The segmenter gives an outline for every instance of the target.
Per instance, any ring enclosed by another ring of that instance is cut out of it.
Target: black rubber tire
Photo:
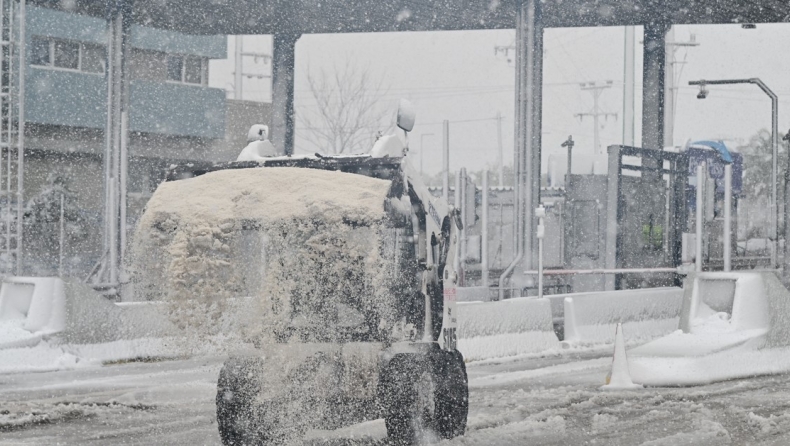
[[[255,358],[231,358],[224,363],[219,375],[216,400],[218,429],[223,446],[248,446],[265,444],[269,442],[260,423],[260,412],[261,408],[256,405],[255,399],[260,390],[261,361]]]
[[[390,442],[395,445],[402,446],[418,444],[426,439],[449,439],[464,433],[468,411],[468,399],[467,376],[462,356],[458,351],[448,352],[437,349],[426,355],[420,354],[398,354],[391,360],[381,374],[379,396]]]
[[[436,432],[442,439],[450,439],[465,434],[468,412],[468,379],[464,360],[462,354],[458,351],[447,351],[441,350],[432,355],[436,376],[441,378],[437,379],[436,410]]]
[[[418,444],[427,429],[431,429],[435,417],[423,413],[418,415],[419,410],[417,406],[420,395],[417,383],[423,375],[427,375],[433,378],[429,361],[423,355],[407,354],[398,354],[389,363],[382,374],[381,383],[382,392],[380,394],[388,436],[392,445],[403,446]]]

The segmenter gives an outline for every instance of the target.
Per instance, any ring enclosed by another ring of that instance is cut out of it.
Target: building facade
[[[102,257],[102,220],[104,189],[103,159],[107,118],[107,22],[102,18],[70,11],[30,6],[27,11],[27,34],[25,106],[26,136],[24,273],[40,275],[62,274],[84,279]],[[227,100],[225,90],[208,87],[209,60],[227,58],[227,36],[197,36],[133,25],[130,39],[131,49],[127,67],[130,78],[129,115],[128,205],[127,222],[130,233],[146,202],[161,181],[168,166],[183,162],[204,163],[233,160],[246,142],[246,132],[251,124],[269,122],[270,104]],[[61,232],[61,207],[64,224]]]

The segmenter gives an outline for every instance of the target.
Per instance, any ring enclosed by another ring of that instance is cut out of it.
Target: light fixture
[[[700,90],[698,94],[697,95],[697,99],[705,99],[707,96],[709,92],[706,88],[706,84],[700,84]]]

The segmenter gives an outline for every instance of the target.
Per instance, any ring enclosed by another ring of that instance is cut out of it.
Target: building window
[[[206,80],[205,69],[207,65],[205,58],[191,56],[173,55],[167,55],[167,81],[198,85],[204,85]]]
[[[38,37],[33,37],[31,44],[31,65],[47,66],[51,66],[50,53],[50,40]]]
[[[193,57],[189,57],[191,58],[186,58],[184,66],[184,82],[192,84],[202,84],[202,59]]]
[[[106,51],[104,46],[95,44],[77,42],[59,39],[39,37],[33,37],[31,43],[31,65],[91,73],[103,74],[105,70]]]
[[[175,55],[167,55],[167,80],[177,82],[181,82],[183,78],[184,57]]]
[[[79,60],[80,44],[75,42],[56,40],[54,40],[54,66],[60,68],[75,70],[79,70]]]
[[[82,44],[81,67],[81,71],[104,74],[105,70],[105,63],[106,51],[104,46],[93,44]]]

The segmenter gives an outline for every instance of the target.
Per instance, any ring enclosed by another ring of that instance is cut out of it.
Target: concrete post
[[[623,145],[629,146],[633,146],[635,143],[634,131],[635,127],[634,111],[635,95],[635,26],[626,26],[624,34],[624,76],[623,99]]]
[[[521,0],[518,4],[516,14],[516,123],[514,157],[515,185],[515,206],[514,219],[516,256],[500,277],[500,299],[503,295],[505,282],[510,275],[523,276],[524,271],[531,269],[537,260],[535,222],[532,212],[540,203],[541,165],[540,138],[542,94],[542,59],[543,29],[540,17],[540,0]],[[532,278],[520,277],[519,281]]]
[[[489,247],[488,243],[489,233],[489,195],[490,191],[489,186],[489,173],[487,169],[482,172],[482,201],[481,244],[481,285],[487,287],[489,286],[489,258],[488,251]]]
[[[25,79],[27,67],[26,30],[26,0],[19,0],[19,37],[17,43],[17,50],[19,54],[19,65],[18,93],[19,97],[18,110],[17,171],[17,216],[16,220],[17,226],[16,235],[17,239],[16,274],[21,276],[24,272],[23,268],[24,210],[24,168],[25,146],[25,126],[26,122],[25,109]],[[6,242],[10,252],[10,238],[6,238]],[[7,157],[11,157],[10,145]],[[8,173],[10,180],[10,167]],[[8,20],[13,21],[13,17]]]
[[[59,249],[58,276],[63,278],[64,245],[65,237],[64,207],[65,203],[64,204],[65,198],[64,193],[61,193],[60,198],[59,230]]]
[[[665,57],[665,38],[668,26],[662,23],[653,23],[644,25],[643,85],[642,141],[642,147],[648,149],[663,150],[664,144],[664,112],[665,98],[664,83],[666,58]]]
[[[104,275],[98,280],[117,285],[120,279],[126,230],[126,198],[128,170],[128,124],[129,94],[128,63],[129,40],[131,25],[131,3],[125,0],[108,1],[107,12],[108,44],[107,55],[107,118],[105,132],[105,150],[104,154],[105,188],[104,232],[106,263],[102,269]]]
[[[619,192],[621,177],[622,157],[620,151],[620,146],[608,146],[608,170],[607,193],[607,208],[605,250],[605,265],[607,269],[615,269],[619,267],[618,260],[619,249],[618,232],[618,215],[622,212],[618,209],[619,205]],[[608,273],[605,277],[605,291],[612,291],[616,289],[618,284],[616,275]]]
[[[464,229],[458,230],[458,238],[457,242],[458,250],[458,255],[455,256],[455,260],[454,267],[458,275],[458,285],[463,287],[463,272],[462,267],[463,263],[461,258],[463,255],[463,248],[462,241],[464,238]],[[462,168],[457,174],[455,179],[454,202],[454,207],[457,209],[462,210],[463,203],[462,198],[462,190],[465,179],[464,178],[464,171]]]
[[[443,146],[442,155],[442,192],[445,203],[449,204],[449,159],[450,155],[449,134],[449,121],[444,119],[443,124],[442,142]]]
[[[293,155],[294,143],[294,97],[295,45],[300,35],[296,34],[273,34],[272,76],[272,98],[271,141],[282,155]]]
[[[790,246],[788,234],[790,234],[790,156],[788,156],[788,163],[784,175],[784,193],[784,238],[785,240],[783,262],[783,281],[786,285],[790,283]],[[782,139],[790,139],[790,136],[786,136]]]
[[[732,164],[726,164],[724,173],[725,177],[724,206],[723,244],[723,253],[724,271],[731,271],[731,253],[732,245],[731,222],[732,218],[731,214],[732,206]]]
[[[544,277],[543,270],[543,241],[545,233],[544,219],[546,214],[545,209],[542,205],[535,209],[535,216],[538,220],[538,224],[536,228],[536,237],[538,241],[538,298],[543,298],[543,281]]]
[[[541,2],[536,0],[535,5],[533,31],[534,38],[533,63],[533,78],[531,94],[532,118],[530,124],[531,132],[531,138],[528,142],[528,155],[531,161],[532,172],[531,181],[531,193],[529,199],[528,213],[532,213],[534,209],[542,206],[540,199],[542,150],[542,111],[543,69],[543,54],[544,32],[542,21]],[[529,229],[532,256],[531,268],[537,264],[538,258],[536,227],[537,227],[537,218],[529,218]]]
[[[664,39],[665,43],[664,58],[665,56],[664,71],[664,83],[663,87],[664,93],[663,114],[663,141],[666,146],[672,146],[674,142],[674,119],[673,112],[675,109],[675,100],[674,71],[673,60],[675,35],[673,26],[669,25],[667,28]]]
[[[522,153],[524,171],[521,176],[522,196],[521,218],[523,219],[523,243],[524,260],[520,269],[516,273],[533,268],[533,261],[536,255],[533,251],[535,238],[535,220],[532,214],[539,201],[540,171],[540,151],[534,144],[540,140],[535,138],[535,108],[536,102],[535,91],[536,81],[535,77],[536,69],[535,62],[538,49],[536,43],[536,26],[539,0],[522,0],[525,8],[525,59],[522,64],[524,71],[524,92],[520,95],[519,100],[525,99],[521,121],[516,124],[524,126],[524,133],[523,146],[517,149]]]
[[[237,34],[234,38],[234,100],[242,100],[243,72],[243,58],[242,54],[243,50],[243,37]]]
[[[706,165],[703,161],[697,168],[696,200],[696,214],[695,267],[696,272],[702,272],[703,242],[704,224],[705,216],[704,209],[706,200],[705,199],[705,177],[707,174],[706,169]]]

